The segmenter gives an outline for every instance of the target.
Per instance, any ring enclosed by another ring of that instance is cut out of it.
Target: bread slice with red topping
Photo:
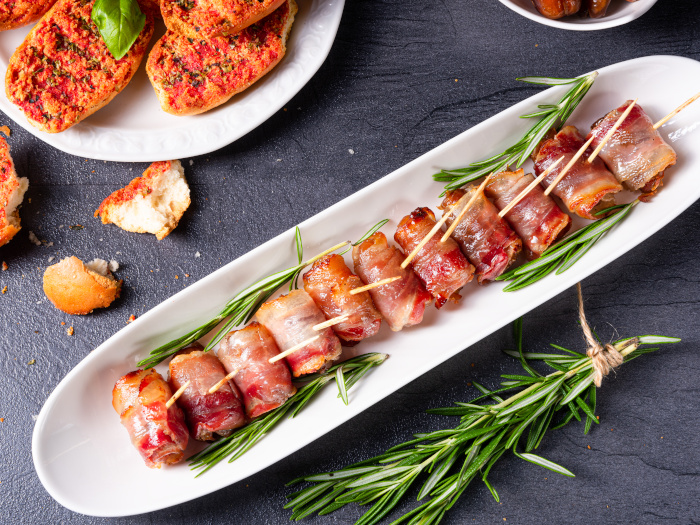
[[[41,18],[52,6],[57,0],[0,0],[0,31],[10,30],[27,25]]]
[[[234,95],[246,89],[276,66],[285,54],[287,40],[297,9],[295,0],[287,0],[280,7],[267,17],[232,36],[226,37],[215,37],[208,40],[192,39],[168,30],[150,52],[147,64],[147,72],[163,110],[174,115],[190,115],[202,113],[226,102]]]
[[[95,213],[95,216],[100,216],[103,224],[112,223],[127,231],[141,233],[152,233],[160,240],[167,236],[178,224],[182,216],[190,204],[190,191],[184,176],[184,170],[179,160],[155,162],[140,176],[134,179],[126,187],[116,191],[106,198]]]
[[[17,208],[21,203],[28,186],[28,180],[17,176],[12,158],[11,158],[8,145],[4,138],[0,137],[0,246],[7,244],[21,229],[19,216]]]
[[[131,48],[123,58],[115,60],[107,47],[91,17],[94,0],[59,0],[30,32],[10,60],[6,75],[6,92],[8,99],[22,110],[32,125],[49,133],[61,132],[76,124],[107,104],[128,84],[143,58],[154,28],[151,10],[144,8],[146,15],[145,26]]]
[[[161,10],[166,26],[171,30],[184,36],[196,39],[207,39],[217,36],[229,36],[237,33],[267,16],[281,6],[284,0],[161,0]]]

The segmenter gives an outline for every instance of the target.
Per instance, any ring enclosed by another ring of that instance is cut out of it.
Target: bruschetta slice
[[[0,31],[10,30],[27,25],[41,18],[52,6],[57,0],[0,0]]]
[[[161,7],[162,15],[168,29],[175,32],[194,39],[207,39],[217,36],[227,36],[235,34],[270,14],[283,4],[285,0],[161,0]]]
[[[147,72],[163,110],[174,115],[192,115],[205,112],[226,102],[234,95],[246,89],[276,66],[285,54],[287,40],[297,9],[295,0],[286,0],[277,10],[259,22],[230,37],[215,37],[209,40],[194,39],[169,31],[158,41],[150,52],[147,64]]]
[[[22,110],[32,125],[46,132],[53,133],[64,131],[87,117],[107,104],[128,84],[146,52],[154,27],[151,10],[144,7],[146,18],[145,26],[127,54],[119,60],[114,60],[91,17],[94,0],[59,0],[30,32],[10,60],[6,75],[6,92],[8,99]]]
[[[6,244],[21,230],[19,214],[17,209],[23,200],[26,191],[28,187],[28,180],[17,176],[13,161],[10,155],[9,147],[4,138],[0,137],[0,247]]]

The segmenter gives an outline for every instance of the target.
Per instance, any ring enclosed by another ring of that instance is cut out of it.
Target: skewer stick
[[[343,322],[348,319],[348,315],[344,314],[343,315],[332,318],[324,322],[320,323],[316,325],[311,328],[315,331],[319,331]]]
[[[356,288],[350,291],[350,294],[353,295],[390,283],[402,278],[399,276],[395,276],[389,278],[383,279],[366,285],[361,287]]]
[[[549,195],[551,192],[580,158],[593,141],[595,137],[591,136],[570,160],[568,164],[566,165],[552,182],[546,189],[544,193],[545,195]],[[563,155],[560,160],[564,158]]]
[[[653,125],[653,129],[657,129],[660,127],[677,114],[700,97],[700,92],[689,99],[674,110],[665,117],[660,120],[655,124]]]
[[[538,177],[534,180],[518,195],[505,207],[500,211],[498,215],[502,218],[515,206],[531,191],[563,160],[564,156],[562,156],[556,161],[552,164]]]
[[[334,251],[350,244],[351,244],[351,241],[344,241],[334,246],[315,256],[310,259],[304,263],[306,267],[311,264]]]
[[[234,377],[239,371],[239,369],[235,369],[230,373],[228,374],[208,390],[208,394],[212,394],[219,390],[223,385]]]
[[[620,116],[615,123],[606,134],[601,142],[595,149],[592,154],[588,157],[587,161],[590,163],[595,159],[607,142],[612,136],[618,128],[627,117],[635,105],[638,99],[635,99],[626,109]]]
[[[429,232],[411,252],[401,264],[401,268],[405,269],[420,251],[441,228],[453,212],[463,201],[467,195],[464,195],[450,210],[445,213],[443,217],[439,220]]]
[[[171,397],[166,403],[166,409],[169,409],[184,392],[190,384],[192,382],[189,380],[179,388]]]
[[[272,364],[303,348],[309,344],[317,340],[321,336],[317,335],[313,337],[301,342],[300,343],[273,357],[268,360],[269,363]]]
[[[440,242],[444,242],[448,239],[464,216],[468,210],[475,201],[479,195],[484,189],[486,185],[494,173],[494,171],[487,176],[478,188],[464,207],[460,213],[454,220],[443,236]],[[452,210],[458,206],[461,200],[460,199],[449,213],[452,213]]]

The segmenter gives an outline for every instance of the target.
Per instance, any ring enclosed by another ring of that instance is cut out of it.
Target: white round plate
[[[599,18],[582,17],[575,15],[556,20],[549,19],[541,15],[534,6],[532,0],[498,0],[503,4],[514,11],[536,22],[556,28],[578,31],[591,31],[605,29],[622,25],[632,21],[644,15],[658,0],[638,0],[634,2],[628,2],[624,0],[612,0],[611,4],[605,17]]]
[[[287,54],[276,68],[253,86],[220,107],[200,115],[183,117],[173,116],[162,111],[145,71],[145,60],[128,86],[107,106],[77,125],[61,133],[51,134],[40,131],[29,124],[24,114],[7,99],[3,88],[0,97],[0,110],[25,129],[37,137],[60,150],[77,156],[110,161],[143,162],[184,158],[205,154],[226,146],[260,125],[288,102],[307,83],[320,67],[329,53],[339,25],[345,0],[306,0],[297,4],[299,8],[287,45]],[[23,40],[30,28],[0,32],[0,71],[4,77],[10,57]],[[157,27],[152,43],[164,32]]]

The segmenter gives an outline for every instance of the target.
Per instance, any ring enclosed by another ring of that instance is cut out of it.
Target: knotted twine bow
[[[584,309],[581,285],[577,282],[578,302],[578,307],[580,322],[588,347],[586,352],[592,363],[594,378],[594,384],[600,388],[603,377],[607,376],[611,370],[623,363],[624,359],[621,353],[613,345],[609,344],[602,346],[593,334],[587,322]]]

